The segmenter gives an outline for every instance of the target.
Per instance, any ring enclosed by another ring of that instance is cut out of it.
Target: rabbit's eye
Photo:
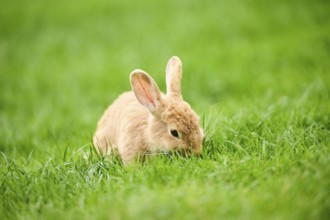
[[[170,130],[172,136],[177,137],[175,138],[179,138],[179,134],[177,130],[173,129]]]

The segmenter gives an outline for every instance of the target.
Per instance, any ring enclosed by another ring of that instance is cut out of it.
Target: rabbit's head
[[[166,69],[166,81],[167,91],[166,95],[163,95],[154,81],[148,74],[141,70],[136,70],[132,72],[130,76],[132,89],[137,99],[150,113],[146,135],[152,151],[169,151],[176,150],[191,151],[196,154],[200,154],[202,149],[203,131],[199,124],[199,117],[192,109],[188,103],[183,100],[181,92],[182,63],[178,57],[172,57],[168,62]]]

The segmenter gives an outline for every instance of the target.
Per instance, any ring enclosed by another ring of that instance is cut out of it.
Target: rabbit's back
[[[105,154],[109,153],[111,148],[118,150],[121,155],[128,152],[124,152],[130,149],[125,149],[125,146],[130,146],[132,147],[137,146],[142,147],[146,145],[144,138],[144,132],[147,126],[148,114],[147,110],[138,102],[133,92],[125,92],[118,97],[107,109],[103,114],[97,125],[97,129],[95,133],[93,141],[95,146]]]

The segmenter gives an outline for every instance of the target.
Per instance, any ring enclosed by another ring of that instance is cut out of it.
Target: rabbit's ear
[[[168,61],[166,68],[166,81],[167,91],[167,95],[177,95],[181,96],[181,88],[182,68],[182,63],[180,59],[178,57],[174,56]]]
[[[130,76],[131,86],[134,93],[138,101],[152,113],[155,113],[157,106],[160,104],[161,100],[161,94],[159,89],[156,83],[155,82],[148,74],[141,70],[134,70],[131,74]]]

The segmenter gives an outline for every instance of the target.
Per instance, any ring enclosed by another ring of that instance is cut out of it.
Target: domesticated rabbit
[[[199,155],[202,150],[203,131],[199,123],[199,117],[193,110],[188,103],[183,100],[181,93],[182,64],[180,59],[175,56],[168,61],[166,69],[166,78],[167,94],[161,93],[156,83],[145,71],[137,69],[130,74],[130,79],[132,91],[121,94],[108,108],[100,119],[93,139],[94,145],[99,153],[108,154],[114,150],[118,152],[124,164],[128,163],[135,157],[140,154],[180,150],[187,150]]]

